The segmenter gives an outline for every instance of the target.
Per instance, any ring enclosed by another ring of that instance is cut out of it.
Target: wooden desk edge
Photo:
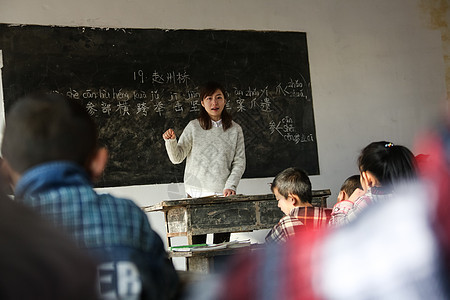
[[[142,207],[145,212],[163,211],[170,207],[205,204],[212,203],[240,202],[251,201],[275,200],[274,194],[250,195],[240,195],[242,194],[225,197],[211,197],[193,198],[189,198],[178,200],[166,200],[154,205]],[[327,197],[331,195],[330,189],[324,189],[320,190],[313,190],[312,193],[313,198],[316,197]]]
[[[222,255],[227,255],[232,254],[238,251],[257,251],[263,249],[265,246],[265,244],[251,244],[247,245],[243,245],[239,247],[230,247],[218,249],[213,249],[202,251],[176,251],[170,250],[167,252],[169,257],[212,257]]]

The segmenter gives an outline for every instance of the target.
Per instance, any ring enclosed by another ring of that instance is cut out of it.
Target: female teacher
[[[224,89],[221,85],[215,82],[207,82],[200,90],[201,107],[199,117],[188,122],[177,144],[175,132],[169,128],[163,135],[168,155],[172,163],[179,164],[186,158],[186,164],[184,177],[185,191],[192,198],[215,195],[222,195],[227,196],[235,194],[237,186],[245,169],[245,150],[243,133],[241,127],[233,121],[231,116],[225,108],[226,100]]]
[[[231,116],[225,109],[226,100],[225,91],[219,83],[213,82],[207,82],[200,90],[201,107],[199,117],[189,122],[177,142],[175,132],[169,128],[163,135],[168,156],[172,163],[176,164],[181,163],[186,157],[186,164],[184,178],[185,190],[188,196],[194,198],[215,195],[227,196],[236,194],[236,189],[245,169],[246,165],[244,139],[242,129],[238,124],[233,121]],[[216,237],[213,242],[216,243]]]

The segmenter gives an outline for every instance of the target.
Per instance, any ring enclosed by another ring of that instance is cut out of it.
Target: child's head
[[[311,184],[310,180],[308,176],[303,170],[296,168],[288,168],[278,174],[274,179],[271,186],[271,189],[279,201],[278,205],[285,214],[288,214],[290,210],[289,208],[284,208],[278,197],[285,201],[289,200],[292,205],[291,209],[296,206],[303,206],[306,204],[311,204],[312,200],[312,191]]]
[[[90,164],[97,151],[97,130],[94,122],[86,111],[81,105],[58,94],[37,94],[17,100],[13,105],[7,115],[2,147],[3,156],[13,170],[21,175],[30,168],[40,164],[52,161],[62,160],[75,162],[89,171]]]
[[[340,189],[340,192],[338,196],[338,201],[347,200],[353,193],[357,188],[362,189],[360,178],[360,175],[352,175],[345,180]]]
[[[396,145],[386,141],[380,141],[371,143],[363,149],[358,159],[358,164],[361,175],[361,182],[364,189],[374,186],[391,186],[400,181],[404,181],[413,180],[416,176],[416,169],[414,156],[410,150],[404,146]]]

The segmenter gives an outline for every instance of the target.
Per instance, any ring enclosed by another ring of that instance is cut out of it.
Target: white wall
[[[445,71],[440,31],[428,29],[424,21],[426,12],[421,10],[419,0],[278,0],[222,0],[218,1],[200,0],[76,0],[0,0],[0,23],[9,23],[101,27],[155,28],[180,29],[241,29],[295,31],[307,32],[314,109],[319,155],[320,175],[311,177],[314,189],[330,188],[333,193],[328,205],[333,206],[340,185],[346,177],[357,172],[356,158],[361,148],[375,140],[388,140],[411,147],[417,133],[431,124],[437,117],[445,101]],[[133,199],[141,206],[181,197],[184,188],[179,184],[123,187],[101,190]],[[265,194],[270,192],[268,185],[272,178],[259,179],[243,179],[237,191],[243,194]],[[150,221],[163,236],[162,213],[153,213]]]

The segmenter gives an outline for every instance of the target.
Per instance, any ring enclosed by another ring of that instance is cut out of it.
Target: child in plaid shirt
[[[278,206],[285,215],[271,230],[266,237],[266,243],[276,243],[285,242],[291,237],[295,235],[297,231],[316,229],[327,225],[329,219],[331,214],[331,209],[312,206],[312,192],[311,183],[307,175],[303,170],[296,168],[288,168],[281,172],[274,179],[271,188],[278,202]]]
[[[333,208],[333,212],[341,212],[345,214],[351,209],[353,208],[353,204],[356,199],[363,195],[364,195],[364,191],[361,185],[360,175],[352,175],[345,180],[340,189],[339,194],[337,198],[337,202]],[[330,220],[331,221],[332,217]]]

